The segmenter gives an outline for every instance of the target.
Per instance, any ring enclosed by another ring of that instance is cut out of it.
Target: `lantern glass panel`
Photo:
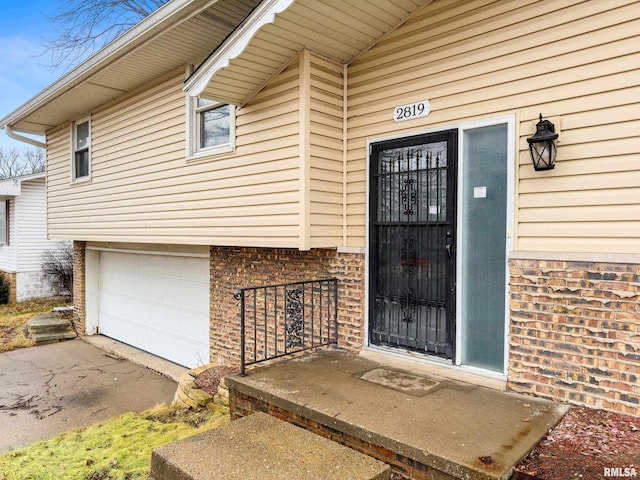
[[[535,170],[542,170],[553,169],[555,166],[556,146],[554,141],[550,140],[546,141],[536,142],[530,144],[532,157],[534,162],[534,166]]]

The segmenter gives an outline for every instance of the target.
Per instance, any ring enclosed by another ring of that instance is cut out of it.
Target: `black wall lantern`
[[[557,147],[556,142],[558,135],[555,131],[555,127],[553,123],[548,120],[543,120],[542,114],[540,114],[539,121],[536,125],[536,133],[527,139],[529,146],[530,153],[535,171],[549,170],[555,167],[557,152]]]

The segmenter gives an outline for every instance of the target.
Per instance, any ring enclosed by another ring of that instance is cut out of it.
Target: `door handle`
[[[445,247],[449,258],[451,259],[453,255],[453,234],[452,230],[448,230],[446,233],[446,242]]]

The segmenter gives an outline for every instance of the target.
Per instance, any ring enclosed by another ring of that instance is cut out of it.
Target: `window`
[[[190,134],[187,157],[209,155],[233,151],[234,145],[234,134],[235,110],[233,106],[201,98],[189,99],[189,116]]]
[[[72,181],[84,180],[88,180],[90,176],[90,119],[84,119],[73,124],[72,131]]]
[[[9,237],[10,233],[9,228],[9,223],[10,201],[7,199],[3,200],[0,200],[0,245],[9,245]]]

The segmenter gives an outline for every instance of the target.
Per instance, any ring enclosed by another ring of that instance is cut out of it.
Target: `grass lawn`
[[[25,330],[27,321],[37,315],[51,312],[54,307],[68,305],[64,300],[58,299],[36,299],[9,305],[0,305],[0,353],[20,348],[33,346],[34,342],[25,335]]]
[[[197,411],[161,406],[138,414],[130,413],[84,428],[67,432],[48,440],[35,443],[28,447],[10,452],[0,456],[0,480],[57,480],[61,479],[76,480],[122,480],[145,479],[149,476],[152,449],[162,445],[229,422],[228,409],[221,407],[213,411],[207,410]]]

